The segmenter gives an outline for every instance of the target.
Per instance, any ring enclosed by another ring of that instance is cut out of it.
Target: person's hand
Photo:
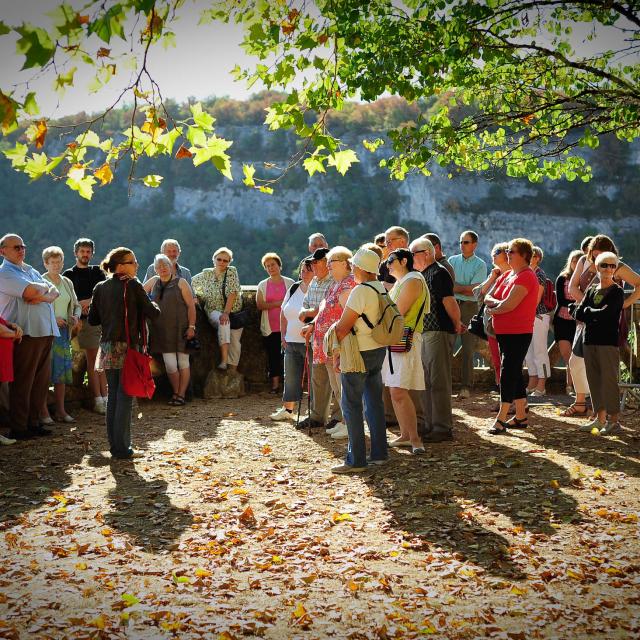
[[[80,302],[82,315],[88,315],[89,311],[90,303],[92,301],[89,300]]]
[[[67,326],[67,322],[65,319],[58,317],[56,317],[56,321],[57,325],[59,328],[63,328]]]
[[[15,332],[15,336],[14,340],[19,343],[21,342],[23,335],[23,331],[21,327],[14,323],[13,327]]]
[[[340,366],[340,354],[341,353],[337,352],[333,354],[333,368],[336,373],[341,373]]]
[[[309,342],[310,339],[313,332],[313,326],[311,325],[306,325],[301,329],[300,334],[305,340],[305,342]]]
[[[220,316],[220,317],[219,321],[221,325],[225,325],[229,323],[230,322],[229,318],[229,314],[225,312],[223,312]]]
[[[283,338],[281,338],[281,344],[282,350],[285,350],[287,345],[286,340]]]
[[[494,278],[496,278],[501,275],[501,271],[500,268],[496,267],[494,267],[491,272],[491,276]]]
[[[185,333],[185,338],[188,340],[190,340],[195,337],[195,330],[191,327],[189,327]]]
[[[495,315],[494,314],[494,311],[495,305],[491,306],[488,306],[488,304],[485,308],[485,313],[491,316]]]
[[[78,317],[74,316],[72,316],[72,329],[76,329],[80,324],[80,320]]]
[[[455,330],[456,334],[462,334],[466,332],[467,331],[467,327],[461,322],[459,322]]]

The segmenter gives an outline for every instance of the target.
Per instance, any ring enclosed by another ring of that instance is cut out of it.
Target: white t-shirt
[[[375,280],[367,283],[368,287],[360,284],[353,288],[345,305],[359,315],[365,314],[373,326],[379,319],[379,297],[371,288],[371,286],[375,287],[380,293],[386,293],[386,290],[381,282]],[[360,351],[364,351],[381,348],[382,346],[371,337],[372,330],[367,325],[362,318],[358,318],[354,326],[355,331]]]
[[[287,330],[284,338],[286,342],[304,343],[304,339],[299,333],[305,325],[299,319],[299,314],[302,308],[302,304],[306,293],[302,291],[302,286],[298,286],[297,290],[290,297],[290,288],[286,294],[282,306],[282,312],[287,321]]]

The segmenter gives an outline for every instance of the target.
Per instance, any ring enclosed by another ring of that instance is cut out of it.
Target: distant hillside
[[[640,190],[638,172],[639,147],[620,144],[612,136],[590,155],[595,177],[591,183],[547,182],[539,186],[497,175],[458,173],[450,180],[444,170],[435,170],[433,177],[411,176],[404,182],[394,182],[377,166],[380,156],[373,156],[360,145],[363,139],[381,136],[388,127],[411,121],[421,112],[436,108],[434,104],[410,105],[394,97],[366,105],[349,104],[344,112],[330,116],[330,128],[357,149],[361,161],[343,177],[333,174],[310,177],[299,167],[287,172],[272,196],[256,193],[241,185],[241,162],[272,162],[282,166],[296,148],[296,139],[285,132],[267,132],[262,124],[265,108],[276,96],[262,93],[245,102],[215,97],[206,102],[207,109],[216,117],[219,133],[234,141],[231,151],[235,181],[229,182],[211,167],[193,168],[190,164],[165,158],[141,163],[138,174],[159,173],[166,177],[160,190],[135,188],[130,199],[126,179],[120,175],[111,185],[97,189],[92,202],[84,201],[64,185],[42,180],[29,185],[27,177],[13,171],[4,157],[0,160],[0,206],[2,210],[2,233],[12,229],[23,235],[29,247],[29,260],[38,266],[40,250],[50,244],[60,244],[70,255],[74,238],[84,234],[97,240],[99,256],[115,245],[124,244],[134,248],[141,262],[148,265],[164,237],[177,237],[183,246],[184,263],[195,271],[210,265],[211,252],[221,244],[233,248],[243,283],[255,283],[264,276],[259,260],[264,252],[275,250],[281,255],[290,274],[305,252],[308,233],[319,230],[325,232],[331,243],[354,247],[392,224],[403,224],[415,235],[430,230],[440,233],[448,253],[455,250],[459,232],[466,227],[477,229],[481,236],[481,253],[487,257],[493,242],[524,234],[543,247],[547,253],[546,266],[553,274],[568,252],[585,234],[598,230],[612,234],[628,261],[640,265]],[[132,117],[127,108],[109,112],[104,123],[105,131],[115,131]],[[186,115],[187,105],[168,105],[176,118]],[[87,119],[84,113],[61,122],[67,125]],[[62,144],[64,140],[49,139],[49,145]]]

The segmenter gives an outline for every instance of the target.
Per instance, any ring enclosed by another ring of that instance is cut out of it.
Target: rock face
[[[221,371],[217,369],[212,369],[207,376],[204,385],[202,395],[204,399],[229,398],[238,398],[245,395],[244,376],[237,372],[225,371]]]

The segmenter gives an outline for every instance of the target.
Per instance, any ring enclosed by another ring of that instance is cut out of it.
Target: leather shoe
[[[8,435],[9,438],[20,441],[24,441],[32,439],[34,437],[31,432],[19,432],[11,430]]]
[[[324,423],[314,420],[309,419],[311,418],[306,418],[298,424],[296,428],[301,430],[303,429],[324,428]]]
[[[52,431],[41,426],[38,427],[30,430],[30,432],[33,436],[42,437],[52,435]]]
[[[449,441],[453,440],[453,434],[449,431],[430,431],[425,434],[422,438],[423,442],[436,443],[445,441]]]

